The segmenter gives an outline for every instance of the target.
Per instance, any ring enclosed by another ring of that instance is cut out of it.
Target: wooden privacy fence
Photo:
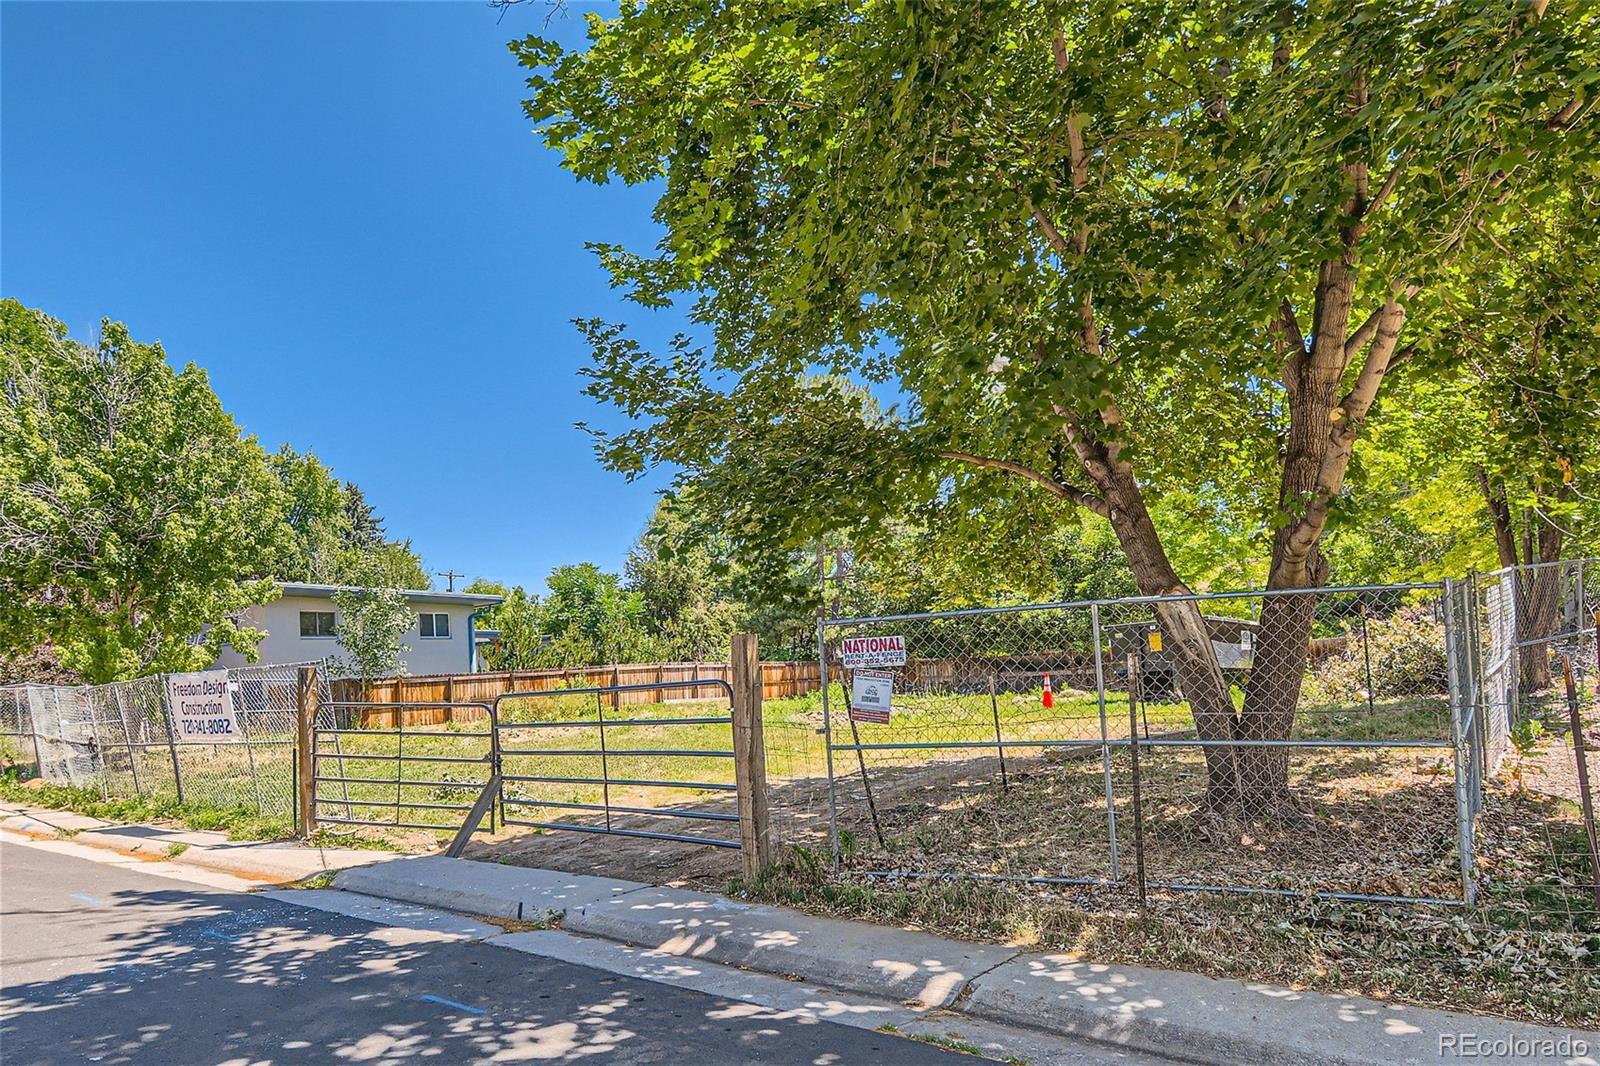
[[[375,679],[365,684],[356,678],[331,681],[330,696],[337,702],[410,704],[427,703],[464,704],[489,702],[504,693],[659,684],[697,679],[733,681],[728,661],[627,664],[450,675],[427,675]],[[1057,652],[1049,655],[1000,655],[952,658],[912,658],[903,671],[901,685],[907,691],[986,691],[990,676],[994,674],[1001,692],[1037,688],[1045,671],[1053,671],[1057,686],[1093,687],[1094,660],[1091,653]],[[820,668],[816,661],[760,662],[761,696],[767,700],[805,695],[820,689]],[[484,713],[476,707],[407,707],[401,712],[368,707],[360,713],[360,728],[386,728],[476,720]],[[610,708],[722,698],[720,688],[709,685],[673,689],[665,693],[649,690],[608,693],[603,697]]]
[[[364,683],[357,679],[332,680],[329,693],[335,702],[408,704],[489,702],[505,693],[657,684],[698,679],[734,681],[729,661],[628,664],[451,675],[428,675],[377,679]],[[761,694],[764,700],[804,695],[821,687],[818,662],[760,662]],[[449,721],[466,721],[483,717],[481,708],[465,707],[407,708],[393,712],[371,707],[361,712],[361,728],[374,728],[438,724]],[[604,698],[610,708],[722,698],[722,689],[709,685],[673,689],[665,694],[647,689],[607,693]]]

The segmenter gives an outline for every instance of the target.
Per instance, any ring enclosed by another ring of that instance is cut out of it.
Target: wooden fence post
[[[741,871],[746,882],[753,881],[772,861],[766,785],[762,715],[761,668],[756,634],[734,634],[731,643],[731,713],[741,852]]]
[[[298,669],[296,710],[296,741],[297,793],[301,835],[309,840],[317,831],[315,792],[315,724],[319,706],[319,690],[316,666],[303,666]]]

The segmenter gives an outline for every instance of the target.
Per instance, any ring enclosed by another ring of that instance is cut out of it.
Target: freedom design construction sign
[[[244,741],[234,710],[226,669],[169,675],[167,680],[169,707],[171,711],[175,738],[179,742],[216,744]]]

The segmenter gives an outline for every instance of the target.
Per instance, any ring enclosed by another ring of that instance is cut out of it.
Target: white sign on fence
[[[841,660],[844,667],[851,669],[866,667],[904,666],[907,660],[903,635],[888,636],[848,637],[841,640]]]
[[[887,724],[890,718],[894,677],[893,673],[864,670],[858,670],[852,676],[852,693],[850,716],[853,721]]]
[[[168,698],[175,738],[179,742],[202,743],[221,743],[242,742],[244,738],[235,715],[226,669],[203,672],[172,674],[167,677]]]

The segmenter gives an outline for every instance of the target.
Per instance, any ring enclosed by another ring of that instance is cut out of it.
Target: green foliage
[[[546,631],[553,639],[548,650],[556,665],[579,665],[585,663],[647,661],[655,656],[654,648],[642,625],[643,607],[639,594],[625,590],[618,575],[605,572],[591,563],[555,567],[547,578],[548,593],[541,604],[541,618]]]
[[[501,635],[497,643],[480,647],[480,654],[484,670],[532,669],[539,663],[544,642],[538,598],[527,593],[520,585],[510,589],[498,583],[479,579],[466,586],[465,591],[503,596],[504,603],[479,613],[478,620],[481,627],[498,630]]]
[[[288,498],[285,520],[293,533],[274,564],[273,575],[284,581],[416,589],[431,588],[431,578],[408,540],[387,540],[382,523],[357,484],[339,481],[314,453],[301,454],[285,444],[270,460]]]
[[[1526,755],[1533,753],[1544,738],[1546,733],[1543,723],[1537,719],[1525,719],[1514,724],[1510,732],[1510,740],[1519,754]]]
[[[1370,695],[1376,698],[1442,691],[1445,687],[1447,670],[1443,623],[1426,607],[1407,607],[1387,617],[1369,619],[1364,630],[1359,621],[1345,624],[1341,647],[1313,669],[1307,696],[1314,701],[1358,702],[1368,697],[1368,669],[1371,677]]]
[[[623,587],[621,576],[603,571],[592,562],[553,568],[547,579],[547,594],[541,599],[518,586],[509,590],[493,581],[475,581],[467,590],[504,595],[507,601],[478,615],[483,626],[501,631],[500,644],[484,649],[484,662],[488,669],[525,669],[646,661],[659,657],[656,642],[646,628],[641,595]]]
[[[205,666],[226,643],[250,656],[261,634],[236,624],[237,611],[277,595],[266,577],[285,540],[280,488],[254,438],[242,436],[195,365],[173,372],[160,345],[136,343],[118,323],[105,322],[96,346],[74,342],[61,324],[12,300],[0,302],[0,582],[0,645],[19,653],[48,640],[66,666],[92,682]]]
[[[1335,535],[1366,523],[1338,462],[1315,490],[1280,488],[1286,444],[1348,419],[1359,438],[1367,411],[1316,410],[1320,423],[1292,422],[1294,355],[1283,309],[1316,310],[1306,339],[1350,336],[1326,403],[1357,382],[1363,318],[1403,294],[1410,373],[1450,362],[1434,344],[1462,278],[1507,219],[1594,176],[1597,143],[1586,108],[1598,25],[1568,3],[1539,13],[1500,2],[1196,6],[1151,0],[1113,4],[850,3],[805,9],[681,0],[589,16],[589,46],[574,52],[533,36],[511,46],[531,75],[527,114],[579,179],[659,184],[656,217],[666,230],[654,251],[596,246],[615,283],[645,308],[682,302],[706,340],[647,352],[617,324],[580,323],[594,353],[589,393],[636,421],[626,432],[596,434],[601,459],[629,477],[663,464],[715,514],[740,559],[780,569],[834,533],[869,557],[895,523],[965,534],[976,549],[1012,550],[992,533],[1068,523],[1074,491],[1107,484],[1075,415],[1134,469],[1180,572],[1192,583],[1260,581],[1275,533],[1325,505]],[[1353,298],[1330,318],[1329,263],[1348,271]],[[1377,569],[1382,550],[1349,537],[1355,569]],[[1434,514],[1449,550],[1470,529]]]
[[[626,585],[639,596],[642,621],[654,636],[661,656],[671,660],[695,661],[726,658],[731,635],[739,629],[745,612],[733,594],[725,539],[693,528],[684,503],[671,499],[662,501],[627,557],[625,572]]]
[[[273,566],[273,575],[283,580],[333,584],[340,574],[340,558],[348,528],[344,494],[331,470],[312,453],[301,454],[285,444],[269,460],[287,497],[284,519],[292,534]]]
[[[48,784],[26,787],[0,779],[0,799],[60,810],[67,810],[121,824],[141,823],[159,820],[175,821],[192,830],[225,830],[231,840],[268,840],[285,839],[292,836],[292,826],[288,818],[262,815],[253,809],[241,807],[228,808],[178,803],[175,796],[122,797],[105,800],[97,789]]]
[[[386,540],[380,520],[353,483],[341,484],[315,456],[285,447],[270,457],[232,421],[196,365],[174,372],[161,346],[135,342],[122,325],[107,321],[94,347],[70,339],[61,324],[12,300],[0,302],[0,656],[46,674],[54,661],[88,682],[102,682],[160,671],[197,669],[211,663],[225,644],[251,658],[261,634],[238,623],[242,610],[276,597],[276,579],[425,589],[429,578],[408,541]]]
[[[334,675],[369,679],[377,677],[401,676],[406,673],[404,655],[411,649],[402,639],[416,621],[416,616],[404,593],[398,589],[383,586],[337,590],[331,598],[339,613],[339,653],[331,658],[330,667]]]

